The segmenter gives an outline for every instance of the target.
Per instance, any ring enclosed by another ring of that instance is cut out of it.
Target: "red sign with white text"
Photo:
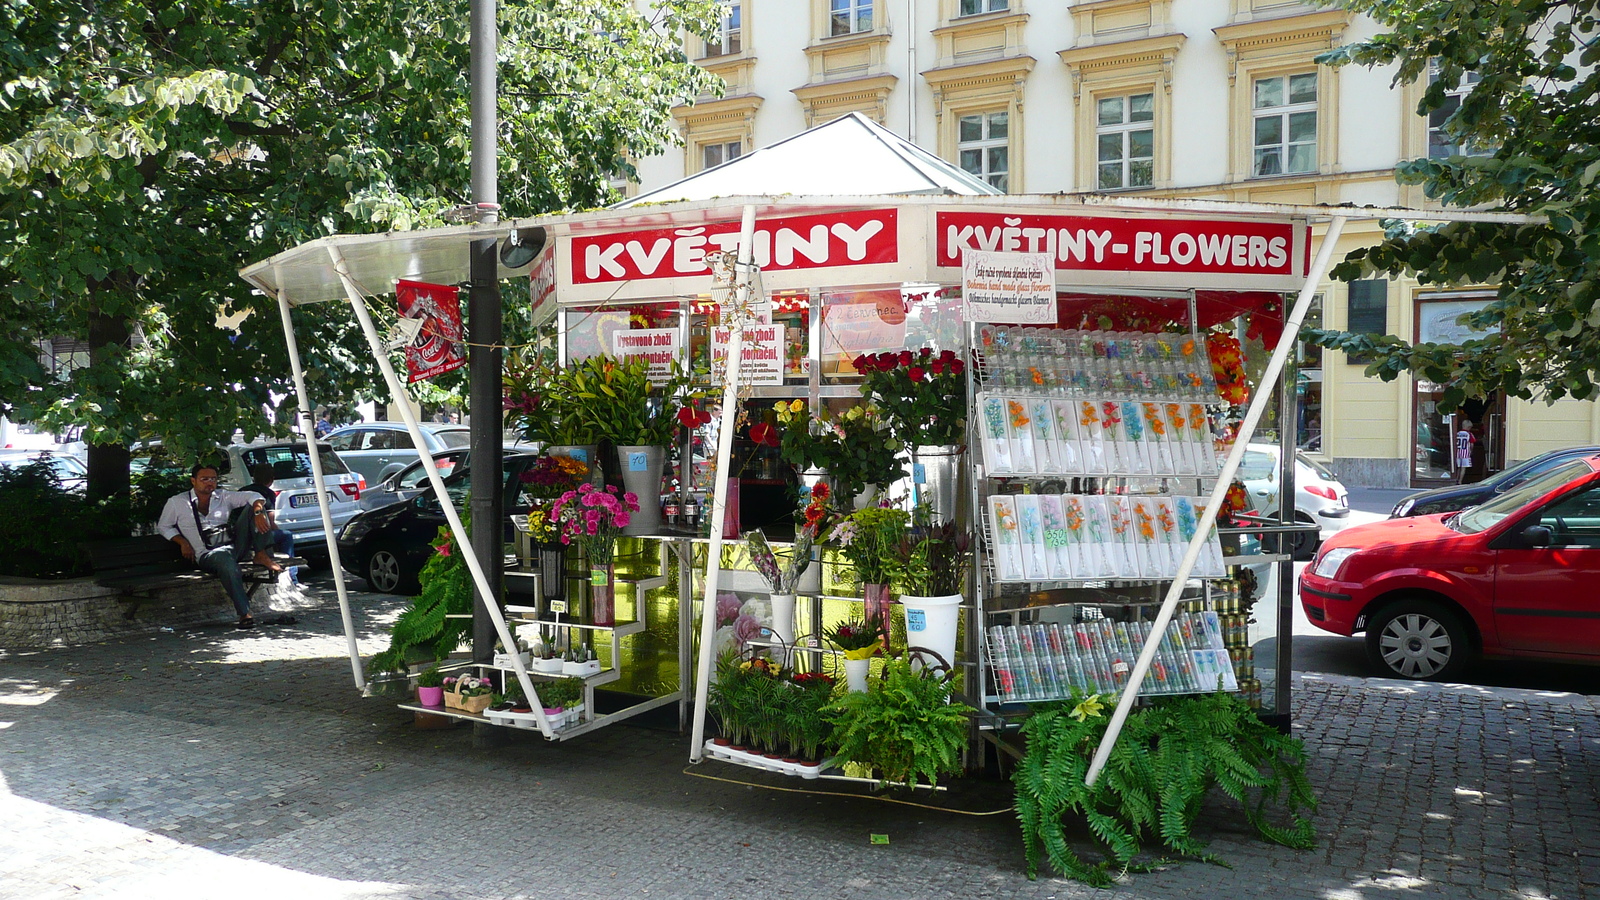
[[[882,209],[758,220],[754,230],[753,262],[764,271],[893,263],[899,260],[895,209]],[[574,237],[571,242],[571,276],[574,284],[607,283],[643,279],[697,276],[710,273],[704,255],[720,251],[736,252],[740,231],[739,221],[704,226],[661,229]]]
[[[1300,223],[1035,215],[1009,215],[986,213],[942,212],[936,216],[937,264],[943,267],[962,267],[961,248],[993,251],[1051,253],[1057,270],[1294,275],[1295,231],[1308,228]]]
[[[408,384],[429,379],[461,367],[467,363],[459,308],[458,287],[400,280],[395,290],[400,317],[422,320],[416,338],[405,348],[405,360],[408,371]]]

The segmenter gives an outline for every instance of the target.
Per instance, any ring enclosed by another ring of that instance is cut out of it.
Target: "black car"
[[[419,574],[432,552],[431,543],[447,521],[434,493],[427,491],[408,500],[360,513],[345,526],[338,539],[342,566],[348,573],[364,578],[370,590],[383,593],[414,594],[420,591]],[[504,501],[506,511],[526,510],[527,505],[520,496],[522,472],[538,461],[539,455],[527,452],[508,452],[504,464]],[[444,481],[447,490],[458,510],[466,508],[470,494],[470,465],[459,464]],[[513,540],[513,531],[509,519],[504,524],[506,541]]]
[[[1392,511],[1391,518],[1417,516],[1453,512],[1478,505],[1570,460],[1592,456],[1600,452],[1600,446],[1584,446],[1551,451],[1507,469],[1477,483],[1446,486],[1409,495],[1398,502]]]

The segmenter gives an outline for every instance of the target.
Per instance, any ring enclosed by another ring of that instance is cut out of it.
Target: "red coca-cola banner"
[[[1057,270],[1152,272],[1184,272],[1269,275],[1294,275],[1295,228],[1306,230],[1306,225],[1283,222],[1165,219],[943,212],[936,216],[937,256],[939,266],[961,267],[961,248],[1010,252],[1052,253]]]
[[[421,320],[420,330],[405,351],[405,359],[408,371],[408,384],[429,379],[461,367],[467,362],[462,336],[462,327],[459,306],[459,289],[451,286],[399,280],[396,289],[400,317]]]
[[[753,260],[763,271],[891,263],[899,261],[895,209],[881,209],[757,220],[754,236]],[[571,244],[570,269],[574,285],[704,275],[709,272],[705,254],[736,249],[741,228],[738,220],[706,226],[660,229],[573,237]]]

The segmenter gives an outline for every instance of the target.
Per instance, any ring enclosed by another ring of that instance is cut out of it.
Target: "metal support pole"
[[[1196,530],[1182,558],[1141,652],[1086,774],[1085,783],[1092,787],[1103,769],[1136,699],[1197,559],[1215,524],[1223,500],[1240,464],[1245,450],[1271,396],[1271,390],[1257,390],[1252,399],[1233,445],[1226,459]],[[1329,266],[1332,253],[1344,226],[1345,216],[1333,216],[1291,313],[1285,319],[1283,333],[1261,377],[1261,385],[1272,385],[1278,378],[1293,347],[1316,288]]]
[[[424,440],[415,414],[389,360],[386,350],[367,309],[361,290],[350,275],[343,258],[336,247],[328,247],[329,252],[353,310],[386,383],[395,406],[400,412],[446,521],[458,548],[470,547],[470,540]],[[520,655],[509,649],[516,645],[497,602],[487,605],[486,612],[492,621],[497,634],[512,654],[513,666],[526,697],[530,700],[538,728],[547,739],[554,739],[554,733]],[[474,553],[461,553],[478,592],[489,595],[486,576]]]
[[[316,440],[313,408],[310,403],[296,338],[293,329],[288,298],[279,291],[277,298],[297,399],[299,427],[307,442],[309,459],[325,536],[325,541],[334,578],[354,681],[359,690],[366,686],[334,525],[328,503],[327,487]]]
[[[700,640],[690,758],[694,763],[702,759],[715,626],[716,595],[721,571],[722,534],[726,519],[727,486],[731,467],[730,456],[736,422],[744,322],[742,312],[749,300],[748,268],[752,258],[755,212],[754,206],[745,206],[743,214],[735,279],[737,286],[736,315],[724,316],[730,326],[721,422],[720,421],[707,568],[701,614]]]
[[[485,585],[474,594],[472,656],[479,664],[491,661],[496,634],[486,610],[497,605],[503,583],[504,556],[503,543],[504,514],[502,494],[503,452],[501,381],[503,333],[495,239],[473,241],[470,248],[469,327],[469,396],[471,496],[470,505],[475,527],[471,549],[485,575]],[[497,188],[497,29],[495,0],[470,0],[470,32],[471,190],[480,223],[494,223],[498,217]],[[507,652],[515,653],[515,643],[505,640]]]

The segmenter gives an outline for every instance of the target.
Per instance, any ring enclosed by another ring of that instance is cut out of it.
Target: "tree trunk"
[[[86,495],[91,500],[127,495],[130,490],[130,450],[122,444],[106,445],[89,443],[87,453]],[[110,365],[108,349],[125,346],[131,335],[130,325],[126,317],[106,315],[97,310],[90,315],[88,337],[91,367]]]

